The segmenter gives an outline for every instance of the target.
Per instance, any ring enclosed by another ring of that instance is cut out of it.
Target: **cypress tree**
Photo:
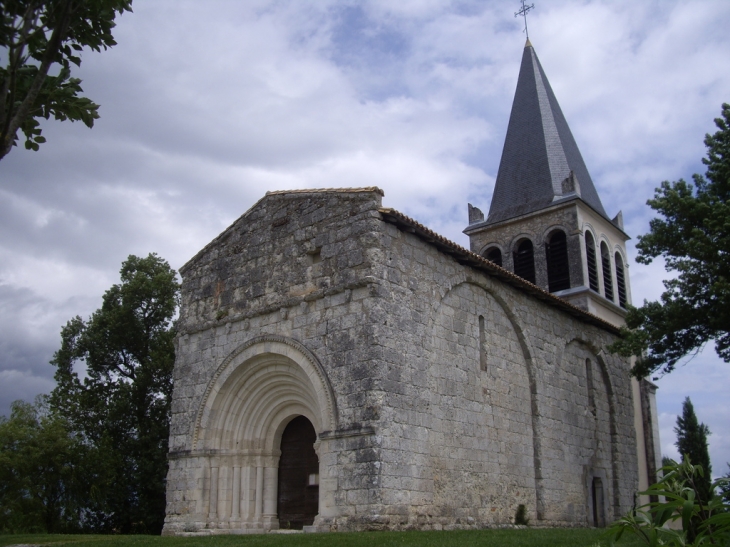
[[[684,401],[682,415],[677,417],[677,425],[674,430],[677,435],[676,446],[682,457],[689,457],[690,462],[695,465],[701,465],[704,472],[704,477],[698,478],[697,493],[702,503],[707,503],[711,498],[713,494],[712,490],[711,467],[709,455],[707,437],[711,434],[708,426],[703,423],[699,423],[690,399],[688,396]]]

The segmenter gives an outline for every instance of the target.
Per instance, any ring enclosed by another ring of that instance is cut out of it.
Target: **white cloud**
[[[57,346],[60,327],[73,315],[87,316],[99,305],[102,292],[117,280],[118,268],[127,255],[157,252],[178,268],[270,189],[379,185],[386,193],[384,201],[463,245],[468,200],[487,213],[522,54],[522,21],[512,16],[519,4],[410,0],[397,2],[289,1],[206,2],[160,1],[135,5],[135,13],[123,15],[114,33],[119,45],[101,54],[85,52],[79,74],[87,94],[103,106],[93,131],[75,123],[43,122],[47,142],[37,154],[17,148],[0,163],[0,327],[0,371],[7,376],[0,389],[0,414],[16,384],[47,390],[53,370],[46,364]],[[652,213],[644,204],[659,182],[702,172],[703,138],[727,97],[730,5],[723,1],[634,2],[627,0],[558,0],[538,5],[529,15],[530,36],[580,147],[609,215],[623,209],[627,231],[634,236],[646,232]],[[724,405],[716,386],[727,385],[728,373],[716,363],[696,362],[661,381],[658,399],[663,414],[677,414],[684,396],[691,395],[701,417],[711,426],[713,457],[730,460],[730,420],[721,421]],[[666,274],[660,261],[650,266],[630,264],[634,302],[659,297]]]
[[[40,376],[29,373],[27,371],[9,370],[0,370],[0,385],[12,385],[12,400],[6,403],[9,409],[9,403],[16,400],[33,401],[36,395],[49,392],[55,385],[54,381],[45,376]]]

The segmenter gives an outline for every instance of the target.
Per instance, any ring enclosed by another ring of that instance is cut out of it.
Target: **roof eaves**
[[[269,194],[268,192],[263,197],[258,200],[245,212],[234,221],[217,236],[205,246],[177,270],[182,275],[202,256],[221,241],[227,238],[230,231],[237,223],[249,215]]]
[[[633,239],[625,231],[617,225],[612,220],[592,206],[592,205],[581,197],[576,195],[569,195],[556,200],[548,207],[521,214],[495,221],[489,221],[489,219],[472,224],[466,227],[463,231],[464,234],[469,235],[479,231],[517,222],[529,217],[558,209],[564,206],[569,205],[575,202],[585,206],[606,220],[628,240]]]
[[[384,197],[384,191],[378,187],[373,186],[371,187],[347,188],[331,188],[309,189],[279,190],[266,192],[265,196],[274,195],[320,193],[363,193],[374,192]]]
[[[431,230],[413,219],[394,209],[382,207],[379,211],[385,221],[395,225],[400,229],[412,233],[441,251],[450,255],[461,264],[470,266],[483,271],[529,294],[582,320],[617,334],[621,331],[617,326],[577,307],[484,258],[464,248]]]

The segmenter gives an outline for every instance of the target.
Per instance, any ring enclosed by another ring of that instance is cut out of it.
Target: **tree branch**
[[[30,113],[33,105],[42,87],[51,65],[55,62],[55,58],[66,35],[70,21],[72,0],[65,0],[61,6],[61,15],[48,43],[42,60],[37,73],[24,100],[10,120],[0,142],[0,160],[9,153],[12,148],[17,133],[23,121]]]

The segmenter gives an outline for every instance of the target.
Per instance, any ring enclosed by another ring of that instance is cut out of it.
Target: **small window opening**
[[[564,290],[570,288],[570,276],[566,234],[562,231],[558,230],[551,235],[546,245],[546,254],[549,292],[554,292]]]
[[[585,365],[586,369],[587,392],[588,398],[589,410],[594,417],[596,417],[596,409],[593,382],[592,368],[592,364],[590,359],[586,359]]]
[[[487,371],[487,347],[485,325],[485,321],[484,317],[480,315],[478,319],[479,319],[479,340],[480,362],[480,369],[483,371]]]
[[[599,292],[598,276],[597,272],[596,251],[595,242],[590,232],[585,233],[586,250],[589,284],[590,289],[596,292]]]
[[[322,261],[321,254],[321,248],[317,248],[312,251],[308,253],[308,254],[310,258],[311,264],[316,264]]]
[[[524,239],[519,244],[513,255],[514,257],[514,273],[531,283],[535,283],[534,251],[532,242],[528,239]]]
[[[607,245],[603,241],[601,244],[601,249],[602,269],[604,284],[604,297],[612,302],[614,300],[612,279],[612,273],[610,255]]]
[[[308,477],[308,486],[315,486],[319,485],[319,474],[317,473],[310,473]]]
[[[495,248],[488,249],[485,255],[486,259],[501,267],[503,265],[502,258],[502,254],[499,248],[493,247]]]
[[[618,298],[620,307],[626,308],[627,303],[627,299],[625,277],[625,270],[623,261],[620,253],[615,252],[616,275]]]

